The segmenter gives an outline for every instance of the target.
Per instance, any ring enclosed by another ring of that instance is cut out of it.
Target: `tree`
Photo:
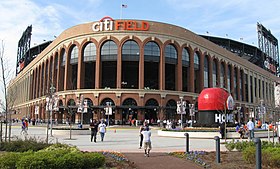
[[[13,109],[16,98],[16,88],[9,88],[9,91],[7,84],[10,82],[11,78],[11,72],[13,71],[8,70],[8,64],[5,60],[4,55],[4,50],[5,48],[4,43],[5,42],[1,41],[0,54],[0,61],[2,77],[2,81],[3,87],[2,85],[4,95],[4,99],[1,102],[1,107],[4,112],[5,116],[6,125],[5,132],[5,142],[7,141],[7,137],[8,121],[9,123],[9,140],[10,142],[11,134],[11,115],[14,110]],[[9,112],[9,116],[8,118],[8,114]]]

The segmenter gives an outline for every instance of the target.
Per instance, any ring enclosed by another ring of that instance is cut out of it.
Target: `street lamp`
[[[265,112],[266,114],[266,109],[264,105],[264,100],[261,99],[260,102],[260,114],[262,118],[262,123],[263,125],[265,121],[264,116]]]
[[[56,89],[53,85],[53,83],[50,88],[50,95],[46,97],[46,111],[48,112],[47,116],[48,114],[47,129],[47,136],[46,140],[48,144],[48,136],[49,122],[49,120],[51,125],[50,128],[50,136],[52,136],[52,129],[53,125],[52,114],[53,110],[56,110],[57,108],[57,104],[58,98],[55,93],[54,93]]]
[[[177,114],[181,114],[181,125],[180,123],[181,127],[182,129],[183,127],[183,114],[186,114],[186,110],[185,112],[186,106],[186,101],[183,101],[183,97],[180,97],[180,101],[177,101]]]
[[[109,116],[112,115],[113,111],[112,113],[112,105],[111,107],[112,103],[113,102],[106,102],[106,107],[104,108],[105,112],[105,115],[108,115],[108,121],[107,119],[108,125],[108,127],[110,122],[109,121]]]
[[[194,104],[189,104],[189,111],[191,118],[191,123],[190,127],[192,127],[193,122],[193,118],[195,115],[195,111]]]
[[[83,113],[86,113],[87,111],[87,100],[83,98],[85,97],[82,95],[80,96],[80,100],[78,100],[78,106],[79,104],[78,111],[77,112],[81,113],[81,119],[80,126],[82,129],[83,123]]]
[[[237,108],[238,114],[238,122],[240,125],[241,121],[241,117],[240,113],[241,107],[239,106],[235,107]]]

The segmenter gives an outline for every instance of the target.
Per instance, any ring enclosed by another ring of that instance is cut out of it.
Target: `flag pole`
[[[121,7],[120,12],[120,21],[122,18],[122,7],[123,9],[122,5],[123,3],[122,2],[124,1],[121,0],[120,9]]]

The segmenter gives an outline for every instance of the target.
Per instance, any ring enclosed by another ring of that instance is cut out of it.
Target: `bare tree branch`
[[[7,130],[8,126],[7,125],[9,120],[9,140],[10,142],[11,132],[11,112],[9,113],[13,107],[16,99],[16,91],[10,89],[8,94],[7,89],[7,85],[11,79],[9,79],[11,71],[7,70],[9,69],[8,63],[4,61],[4,52],[5,46],[3,40],[1,41],[0,54],[0,63],[2,76],[2,80],[1,80],[3,85],[2,89],[4,94],[4,99],[1,103],[1,107],[3,110],[5,114],[6,127],[5,130],[5,141],[7,141]],[[10,114],[9,119],[8,121],[8,113]]]

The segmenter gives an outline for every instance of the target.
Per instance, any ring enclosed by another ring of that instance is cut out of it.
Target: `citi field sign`
[[[118,30],[137,31],[148,31],[150,26],[148,22],[144,21],[125,20],[114,20],[110,17],[107,16],[103,18],[98,22],[96,22],[92,24],[92,30],[95,32],[109,31]]]

